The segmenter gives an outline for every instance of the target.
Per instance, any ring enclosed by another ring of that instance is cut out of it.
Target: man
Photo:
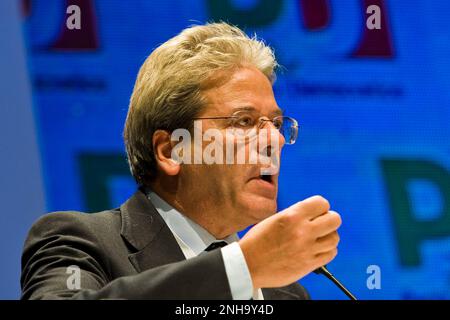
[[[317,268],[330,262],[336,256],[339,237],[336,231],[341,224],[340,215],[330,210],[329,202],[319,196],[311,197],[276,214],[278,167],[277,160],[284,144],[296,142],[297,125],[294,119],[284,116],[276,102],[272,89],[276,64],[272,50],[260,41],[248,37],[239,29],[222,22],[189,28],[160,46],[147,58],[140,70],[131,99],[124,132],[125,142],[131,171],[140,189],[118,209],[92,214],[69,212],[52,213],[41,218],[32,228],[26,241],[22,261],[23,266],[21,282],[23,299],[52,299],[56,298],[97,299],[111,298],[144,299],[307,299],[309,294],[296,281]],[[222,151],[231,151],[224,146],[231,141],[233,151],[225,162],[207,160],[207,138],[191,146],[189,138],[182,141],[188,147],[180,150],[173,136],[174,132],[183,128],[192,134],[215,132],[214,151],[210,153],[216,160]],[[258,150],[257,155],[265,154],[266,161],[250,162],[254,150],[250,141],[266,136],[268,143]],[[255,224],[242,239],[237,239],[236,232]],[[70,270],[79,270],[77,283]],[[239,162],[238,153],[245,150],[243,161]],[[221,136],[227,141],[219,141]]]

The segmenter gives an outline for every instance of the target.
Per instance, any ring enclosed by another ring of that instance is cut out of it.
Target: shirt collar
[[[204,251],[211,243],[218,241],[225,241],[230,244],[231,243],[239,240],[237,234],[233,234],[223,239],[218,240],[201,226],[181,213],[152,191],[148,191],[147,195],[150,200],[169,228],[175,235],[197,255]]]

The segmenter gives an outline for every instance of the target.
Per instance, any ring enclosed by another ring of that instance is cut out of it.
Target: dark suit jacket
[[[25,243],[22,259],[22,299],[61,299],[65,298],[80,299],[232,299],[222,256],[220,250],[214,250],[186,260],[173,235],[153,205],[142,192],[138,191],[118,209],[91,214],[85,214],[77,212],[59,212],[47,214],[39,219],[32,227]],[[297,283],[281,288],[263,289],[264,299],[307,299],[308,295],[305,289]],[[67,268],[73,264],[81,269],[81,290],[72,290],[67,287],[67,280],[71,276]]]

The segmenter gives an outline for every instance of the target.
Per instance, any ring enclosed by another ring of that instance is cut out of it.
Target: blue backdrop
[[[135,186],[127,168],[121,136],[130,96],[138,69],[153,49],[191,24],[222,20],[237,24],[249,33],[256,33],[274,48],[282,68],[274,88],[279,105],[300,122],[299,142],[283,150],[279,203],[280,209],[314,194],[324,195],[343,218],[339,256],[328,266],[358,297],[366,299],[450,299],[450,64],[450,29],[448,25],[450,1],[413,1],[363,0],[163,0],[157,1],[131,0],[21,1],[21,20],[33,100],[33,109],[42,166],[47,211],[72,209],[94,211],[117,206],[134,191]],[[344,295],[324,278],[313,274],[301,280],[315,299],[345,299]],[[381,9],[381,30],[366,28],[366,7],[376,3]],[[68,30],[66,9],[72,3],[81,7],[81,30]],[[1,285],[0,297],[16,298],[19,293],[17,285]],[[382,287],[371,289],[371,266],[379,267]],[[17,253],[22,249],[23,238],[5,239]],[[16,279],[18,271],[7,267],[4,277]],[[25,222],[28,229],[34,218]]]

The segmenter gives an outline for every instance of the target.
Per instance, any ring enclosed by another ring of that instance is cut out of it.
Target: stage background
[[[151,0],[86,0],[72,1],[2,0],[0,7],[1,60],[0,81],[1,155],[0,160],[2,213],[0,238],[2,259],[0,269],[0,298],[15,299],[19,296],[20,255],[26,232],[36,218],[47,211],[62,210],[97,211],[117,206],[134,192],[135,185],[128,171],[121,137],[129,99],[139,67],[153,49],[191,24],[222,20],[237,24],[249,33],[256,33],[274,48],[282,70],[275,85],[277,100],[288,114],[298,119],[301,127],[298,142],[284,149],[280,185],[279,207],[284,208],[315,193],[325,196],[342,216],[341,240],[338,257],[328,266],[359,298],[367,299],[450,299],[450,52],[450,1],[326,0]],[[301,280],[315,299],[347,299],[344,295],[324,278],[313,274]],[[81,9],[81,30],[66,29],[67,7],[76,3]],[[381,9],[381,30],[368,30],[366,7],[376,3]],[[367,283],[373,268],[380,268],[381,289],[369,289]]]

